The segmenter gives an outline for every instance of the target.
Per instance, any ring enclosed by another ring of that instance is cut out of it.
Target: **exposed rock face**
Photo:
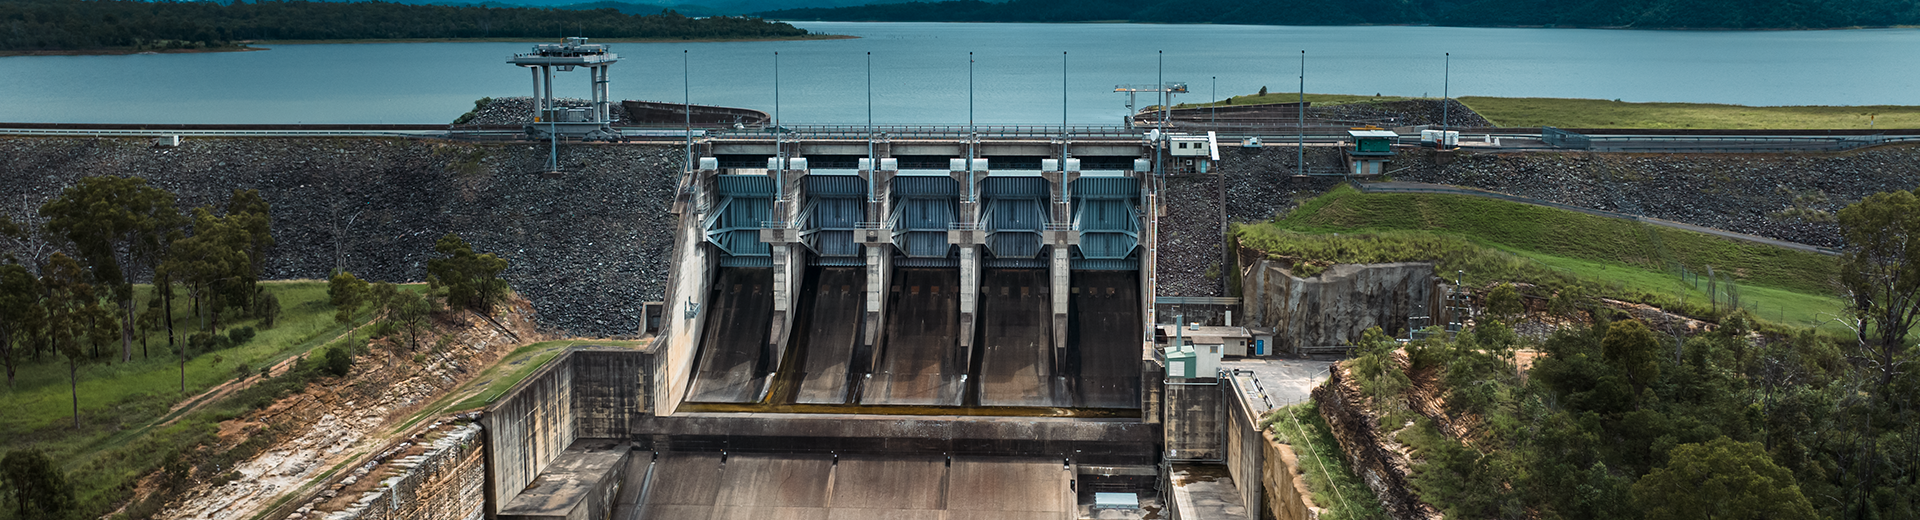
[[[684,155],[673,146],[571,144],[560,147],[560,163],[567,173],[554,179],[532,173],[543,169],[548,147],[526,143],[484,144],[406,139],[348,138],[189,138],[176,148],[156,148],[143,139],[28,138],[0,138],[0,186],[7,186],[0,214],[37,223],[31,212],[85,175],[137,176],[176,194],[182,211],[206,204],[223,209],[231,189],[258,189],[271,206],[277,245],[266,261],[264,276],[271,279],[323,279],[338,265],[368,280],[423,281],[436,239],[456,232],[479,252],[497,254],[511,263],[504,277],[535,304],[542,325],[587,337],[637,333],[643,302],[662,299],[675,220],[667,210]],[[36,252],[14,249],[5,252],[32,259]]]
[[[1249,326],[1275,328],[1274,346],[1277,351],[1300,354],[1304,348],[1339,346],[1355,340],[1369,327],[1379,326],[1389,334],[1408,328],[1408,316],[1427,316],[1435,290],[1433,263],[1424,262],[1358,265],[1338,264],[1315,276],[1303,279],[1295,277],[1275,261],[1259,259],[1243,270],[1243,306]]]
[[[1373,410],[1372,401],[1360,389],[1345,366],[1341,364],[1331,371],[1329,380],[1313,390],[1313,396],[1332,433],[1356,474],[1372,489],[1390,516],[1397,520],[1436,520],[1443,517],[1436,508],[1419,500],[1410,484],[1414,462],[1409,455],[1410,450],[1393,439],[1393,435],[1379,428],[1380,415]],[[1395,358],[1404,367],[1405,357]]]

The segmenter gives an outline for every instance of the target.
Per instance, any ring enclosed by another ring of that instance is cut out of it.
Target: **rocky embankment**
[[[532,121],[534,109],[533,97],[505,97],[503,98],[488,98],[488,102],[480,105],[473,111],[474,117],[464,123],[474,125],[522,125]],[[561,107],[591,107],[591,100],[577,98],[556,98],[555,103]],[[610,105],[611,119],[615,124],[629,120],[624,106],[616,101]]]
[[[1227,294],[1219,271],[1224,268],[1225,250],[1221,241],[1222,217],[1233,223],[1265,221],[1290,211],[1301,199],[1322,193],[1340,180],[1333,177],[1295,177],[1298,149],[1285,147],[1244,148],[1222,146],[1222,162],[1209,174],[1181,174],[1168,177],[1163,203],[1168,213],[1160,219],[1157,285],[1158,296],[1221,296]],[[1327,147],[1307,147],[1306,158],[1309,169],[1338,169],[1343,159],[1338,149]],[[1225,215],[1221,209],[1224,197]]]
[[[1776,214],[1794,207],[1833,214],[1843,207],[1875,193],[1920,187],[1920,146],[1890,146],[1843,153],[1749,154],[1630,154],[1573,152],[1551,153],[1462,153],[1446,164],[1438,164],[1427,150],[1401,153],[1388,168],[1412,167],[1394,174],[1396,180],[1469,186],[1571,205],[1648,216],[1825,247],[1841,246],[1838,225],[1783,217]]]
[[[1384,122],[1388,126],[1446,125],[1454,127],[1490,127],[1495,125],[1455,99],[1442,100],[1413,100],[1351,103],[1346,104],[1309,107],[1307,117],[1329,120],[1342,120],[1362,122]]]
[[[421,281],[436,240],[449,232],[459,234],[478,251],[497,254],[511,263],[504,276],[514,289],[533,301],[542,326],[584,336],[634,334],[639,327],[642,302],[662,299],[676,221],[667,211],[683,157],[677,148],[634,145],[569,145],[561,147],[562,177],[541,177],[548,148],[529,144],[478,144],[406,139],[344,138],[229,138],[187,139],[177,148],[154,148],[147,139],[0,138],[0,184],[8,188],[0,212],[18,221],[84,175],[136,175],[178,195],[181,210],[203,205],[223,206],[231,189],[258,189],[271,205],[277,245],[266,261],[266,276],[273,279],[325,278],[337,265],[371,280]],[[8,251],[26,258],[32,251]]]

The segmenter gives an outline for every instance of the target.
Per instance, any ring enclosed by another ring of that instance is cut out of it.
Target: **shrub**
[[[274,327],[282,310],[278,298],[274,295],[269,293],[261,296],[258,300],[255,309],[254,317],[259,319],[260,328],[266,329],[270,329]]]
[[[337,377],[344,376],[351,370],[353,362],[352,355],[347,346],[341,346],[328,349],[325,353],[322,367],[325,372]]]
[[[190,349],[204,352],[213,348],[213,335],[204,331],[191,333],[188,338],[187,345]]]
[[[227,335],[230,346],[238,346],[246,344],[258,334],[253,327],[247,326],[242,326],[229,330]]]

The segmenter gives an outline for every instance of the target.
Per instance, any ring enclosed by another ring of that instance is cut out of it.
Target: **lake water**
[[[1125,95],[1111,92],[1115,84],[1153,84],[1164,51],[1164,81],[1187,81],[1190,92],[1176,101],[1205,101],[1227,95],[1299,89],[1300,51],[1305,49],[1308,92],[1440,96],[1446,81],[1442,52],[1451,52],[1451,95],[1522,96],[1777,105],[1920,104],[1920,67],[1911,51],[1920,48],[1920,29],[1737,32],[1466,28],[1075,24],[796,23],[814,32],[861,36],[857,39],[784,42],[612,44],[622,60],[610,70],[614,98],[681,102],[684,78],[691,81],[693,103],[775,110],[775,52],[779,53],[779,113],[787,123],[864,123],[868,107],[867,52],[872,52],[872,117],[878,123],[965,124],[969,117],[968,51],[975,53],[972,75],[972,118],[981,124],[1058,124],[1063,116],[1062,51],[1065,51],[1065,109],[1071,124],[1115,124],[1125,113]],[[530,74],[504,63],[509,54],[527,51],[528,43],[433,43],[419,44],[277,45],[267,51],[193,54],[0,58],[0,121],[182,123],[446,123],[469,108],[476,98],[530,95]],[[579,71],[559,74],[560,95],[586,97],[588,75]],[[691,58],[690,77],[682,75],[682,51]]]

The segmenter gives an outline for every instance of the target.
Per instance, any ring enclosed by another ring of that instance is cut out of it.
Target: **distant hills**
[[[1108,21],[1282,25],[1395,25],[1597,27],[1655,29],[1815,29],[1920,25],[1920,3],[1912,0],[1091,0],[1072,2],[1053,0],[1012,0],[1000,4],[973,0],[953,0],[771,10],[756,15],[786,21],[1066,22]]]
[[[809,32],[788,24],[747,17],[689,17],[673,12],[645,15],[624,14],[610,10],[574,10],[516,7],[420,5],[379,2],[264,1],[223,3],[209,2],[149,2],[129,0],[3,0],[0,9],[0,52],[220,50],[239,47],[239,42],[253,40],[306,40],[331,41],[415,39],[484,39],[551,38],[564,34],[590,34],[602,39],[756,39],[809,37]]]

